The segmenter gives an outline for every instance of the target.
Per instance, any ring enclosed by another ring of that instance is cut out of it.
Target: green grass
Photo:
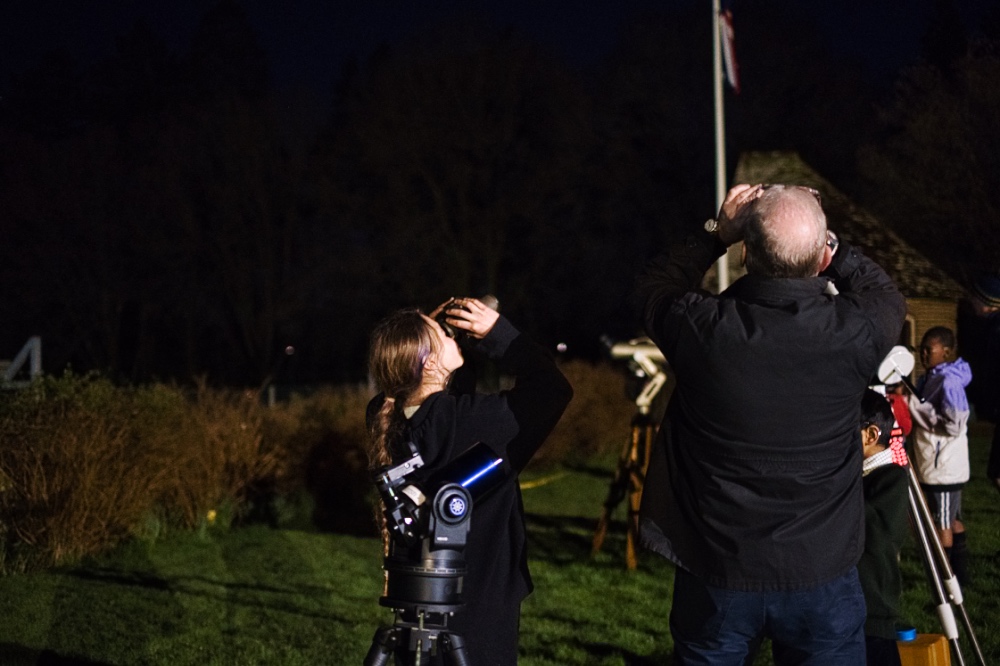
[[[381,590],[381,553],[378,540],[256,526],[172,534],[152,544],[137,542],[74,567],[0,579],[0,665],[35,664],[142,665],[361,664],[378,624],[391,622],[391,613],[376,603]],[[535,591],[523,605],[520,664],[528,666],[669,664],[671,643],[667,629],[673,573],[670,565],[644,552],[636,572],[624,569],[623,505],[598,557],[589,557],[593,530],[615,461],[528,474],[525,480],[539,482],[524,491]],[[964,495],[973,581],[964,591],[968,613],[988,661],[1000,658],[1000,563],[1000,498],[982,477],[989,441],[982,433],[972,439],[974,477]],[[911,543],[902,554],[905,616],[923,633],[941,633],[921,559]],[[970,665],[976,661],[961,627],[963,654]],[[766,648],[755,663],[771,664]]]

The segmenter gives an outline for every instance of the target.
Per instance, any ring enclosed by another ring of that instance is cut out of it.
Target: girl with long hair
[[[463,593],[466,607],[449,620],[449,630],[464,637],[471,663],[477,666],[508,666],[516,663],[520,604],[533,588],[527,564],[525,528],[518,476],[555,426],[572,397],[572,388],[548,353],[514,328],[506,318],[474,298],[459,298],[443,303],[428,316],[415,309],[398,310],[378,324],[371,335],[369,370],[380,393],[368,404],[371,467],[398,463],[410,457],[409,441],[417,447],[428,470],[442,467],[477,442],[484,442],[503,462],[504,479],[498,488],[473,507],[471,526],[464,553],[467,564]],[[464,338],[463,347],[496,362],[501,372],[514,378],[514,386],[495,395],[461,390],[458,386],[470,384],[460,374],[470,372],[458,343],[433,318],[443,311],[450,327]]]

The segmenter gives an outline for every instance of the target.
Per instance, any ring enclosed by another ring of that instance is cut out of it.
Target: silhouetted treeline
[[[209,378],[220,383],[343,381],[363,377],[367,336],[374,322],[393,308],[411,304],[430,308],[452,295],[495,293],[512,319],[548,345],[566,342],[572,355],[597,356],[599,335],[635,336],[639,324],[623,304],[634,274],[645,258],[710,215],[715,207],[711,88],[711,23],[705,10],[670,9],[637,17],[623,29],[618,46],[591,71],[579,71],[516,31],[467,18],[439,26],[346,67],[322,124],[311,125],[301,99],[268,80],[268,60],[237,2],[225,0],[207,11],[187,53],[171,53],[152,26],[138,25],[118,39],[116,56],[91,66],[56,52],[12,82],[0,105],[0,223],[5,247],[0,295],[0,357],[11,357],[29,335],[42,335],[47,371],[100,369],[121,380]],[[743,150],[795,149],[833,182],[857,189],[886,219],[952,253],[956,249],[928,231],[957,220],[996,236],[998,164],[998,72],[995,35],[948,35],[943,21],[927,42],[935,57],[902,75],[893,96],[873,88],[858,65],[832,55],[805,10],[789,0],[744,0],[736,23],[743,93],[727,96],[729,166]],[[995,250],[979,249],[978,264],[996,262]],[[952,188],[923,190],[925,180]],[[951,254],[939,260],[954,271]]]

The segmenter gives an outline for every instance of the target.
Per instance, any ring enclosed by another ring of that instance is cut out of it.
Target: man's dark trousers
[[[676,570],[670,625],[674,641],[674,665],[679,666],[695,665],[740,666],[752,662],[752,653],[765,634],[771,639],[774,659],[777,666],[855,666],[865,663],[865,602],[856,569],[822,585],[791,591],[750,592],[729,590],[708,585],[679,566]]]

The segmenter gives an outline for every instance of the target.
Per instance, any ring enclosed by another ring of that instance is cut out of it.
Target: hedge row
[[[160,384],[123,388],[98,375],[67,376],[45,377],[24,390],[0,393],[0,574],[72,562],[134,538],[155,539],[167,529],[201,529],[246,520],[267,520],[275,524],[375,535],[371,491],[364,449],[364,407],[371,394],[365,386],[328,387],[268,408],[256,392],[213,389],[202,383],[192,389]],[[545,465],[584,460],[618,451],[626,435],[633,406],[626,394],[622,369],[570,361],[562,366],[576,389],[574,401],[534,464]]]

